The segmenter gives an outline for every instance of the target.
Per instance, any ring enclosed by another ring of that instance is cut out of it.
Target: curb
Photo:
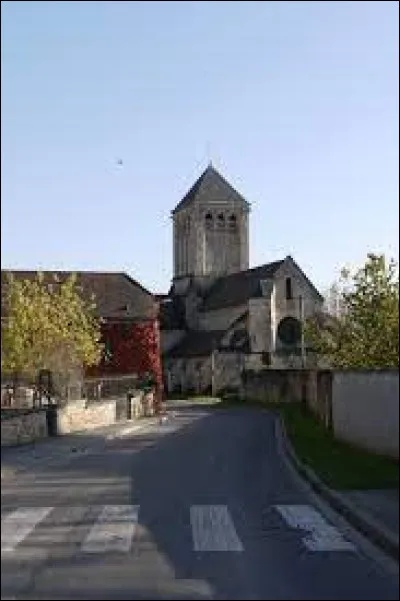
[[[399,539],[384,526],[371,517],[365,512],[346,499],[342,494],[329,488],[315,473],[298,458],[287,435],[284,421],[280,415],[277,421],[279,422],[284,451],[289,458],[292,464],[303,478],[308,481],[312,488],[316,492],[347,520],[350,524],[368,538],[370,541],[383,550],[393,558],[399,561]]]

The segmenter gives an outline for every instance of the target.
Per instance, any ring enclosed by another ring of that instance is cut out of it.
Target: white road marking
[[[238,536],[228,509],[225,505],[196,505],[190,507],[190,516],[192,531],[194,550],[207,552],[214,551],[220,551],[239,552],[243,551],[243,546]]]
[[[146,426],[143,425],[136,425],[132,426],[127,426],[123,428],[117,432],[112,434],[108,434],[106,437],[106,440],[111,440],[121,438],[129,435],[141,430]]]
[[[1,553],[7,553],[12,552],[35,528],[48,514],[52,511],[53,507],[40,507],[38,508],[21,508],[14,511],[1,521]]]
[[[290,527],[305,530],[311,533],[307,536],[303,537],[302,542],[309,550],[317,552],[336,551],[355,551],[354,545],[343,538],[338,529],[328,523],[322,515],[312,507],[308,505],[276,505],[275,507]]]
[[[123,552],[127,552],[131,549],[132,540],[138,520],[139,506],[121,505],[105,505],[97,521],[91,529],[88,535],[82,545],[82,551],[88,553]]]

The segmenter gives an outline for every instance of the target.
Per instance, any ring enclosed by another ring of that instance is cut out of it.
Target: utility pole
[[[302,368],[304,369],[306,366],[305,345],[304,334],[304,305],[303,298],[300,294],[299,299],[300,316],[301,332],[301,358]]]
[[[214,347],[211,354],[211,391],[212,397],[216,397],[216,381],[215,364],[215,360],[216,350]]]

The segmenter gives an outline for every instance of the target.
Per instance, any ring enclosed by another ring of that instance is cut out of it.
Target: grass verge
[[[252,407],[260,406],[279,412],[284,421],[287,434],[299,459],[308,466],[330,487],[337,490],[399,488],[399,464],[396,460],[360,449],[348,443],[335,439],[333,434],[299,403],[250,403]],[[248,402],[240,401],[228,404],[238,406],[247,406]]]
[[[299,459],[315,471],[320,478],[330,487],[337,490],[354,489],[372,489],[395,488],[399,487],[399,464],[391,458],[379,455],[357,448],[352,445],[334,438],[333,433],[327,429],[308,412],[298,405],[289,405],[287,406],[280,406],[278,410],[281,414],[285,423],[287,434]]]

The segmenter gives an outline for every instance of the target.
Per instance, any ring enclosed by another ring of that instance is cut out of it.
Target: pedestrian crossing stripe
[[[138,519],[139,506],[109,505],[105,505],[98,519],[91,529],[82,546],[82,551],[86,553],[127,552],[130,550]]]
[[[1,552],[12,552],[35,528],[52,510],[52,507],[44,507],[40,508],[21,508],[14,511],[1,521]]]
[[[290,527],[306,531],[309,535],[302,537],[302,542],[307,549],[314,552],[337,551],[355,551],[354,545],[343,538],[338,529],[329,524],[321,514],[312,507],[307,505],[276,505],[277,510]]]
[[[53,510],[60,511],[60,507],[19,508],[7,514],[1,521],[1,556],[9,556],[17,551],[28,537],[32,536],[40,539],[42,525],[46,533],[45,538],[46,544],[57,544],[57,538],[66,539],[69,532],[75,531],[77,514],[93,516],[93,522],[89,529],[79,531],[79,551],[86,554],[123,553],[130,553],[138,529],[140,509],[139,505],[104,505],[102,506],[64,508],[67,514],[62,522],[62,531],[57,533],[58,521],[52,526],[45,522],[50,519]],[[244,552],[244,546],[235,527],[232,517],[226,505],[191,505],[189,512],[193,551],[201,553],[208,552]],[[328,523],[318,511],[307,505],[276,505],[275,508],[289,528],[303,529],[307,534],[301,536],[301,541],[307,550],[314,552],[355,551],[354,545],[343,538],[338,529]],[[70,511],[73,508],[74,520]],[[52,543],[52,530],[55,539]]]

